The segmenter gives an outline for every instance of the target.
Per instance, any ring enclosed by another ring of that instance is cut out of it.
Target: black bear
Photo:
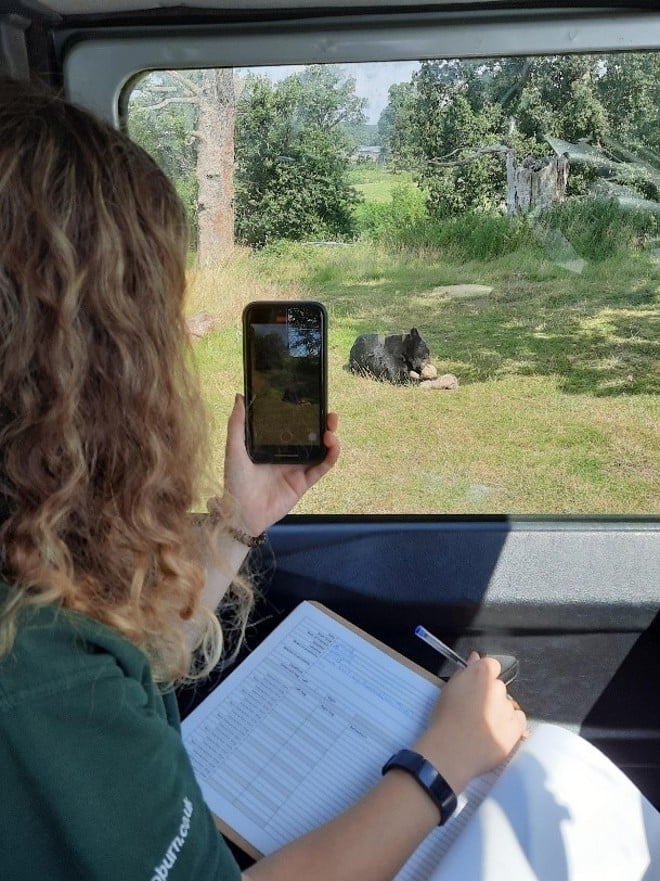
[[[299,405],[308,405],[312,403],[309,397],[304,396],[294,388],[290,387],[286,387],[281,398],[283,402]]]
[[[282,401],[287,403],[298,404],[300,403],[300,397],[297,391],[290,387],[286,387],[281,398]]]
[[[380,334],[365,334],[357,337],[351,348],[349,358],[349,371],[398,384],[410,382],[410,370],[420,374],[424,366],[431,362],[429,349],[415,327],[409,333],[388,335]]]

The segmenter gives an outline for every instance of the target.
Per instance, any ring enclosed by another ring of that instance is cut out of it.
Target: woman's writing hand
[[[311,465],[299,464],[255,464],[249,459],[245,446],[245,405],[243,396],[237,395],[229,421],[225,452],[224,483],[225,495],[221,503],[221,509],[227,519],[234,527],[251,535],[257,535],[287,514],[310,487],[323,477],[336,463],[341,449],[335,433],[339,421],[336,413],[328,413],[323,442],[327,449],[326,458],[320,463]]]
[[[435,765],[456,793],[462,791],[472,778],[493,769],[507,757],[525,733],[526,716],[508,696],[505,685],[497,678],[501,667],[497,660],[472,653],[468,661],[468,667],[456,673],[443,689],[426,732],[415,745],[415,749]]]

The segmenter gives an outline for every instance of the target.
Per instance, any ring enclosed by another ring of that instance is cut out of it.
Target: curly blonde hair
[[[186,217],[175,190],[147,153],[116,130],[38,86],[0,78],[0,499],[7,510],[0,527],[0,568],[12,591],[0,615],[0,655],[12,649],[21,608],[52,603],[76,610],[114,628],[149,655],[156,681],[170,682],[205,673],[219,661],[223,632],[215,615],[199,604],[204,579],[202,561],[210,550],[188,513],[199,500],[200,484],[208,461],[207,424],[196,378],[191,370],[183,308],[187,240]]]

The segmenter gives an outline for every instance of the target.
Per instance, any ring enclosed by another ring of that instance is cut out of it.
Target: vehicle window
[[[224,426],[235,392],[242,388],[240,315],[247,301],[280,298],[321,300],[329,314],[329,406],[339,412],[343,455],[334,473],[305,497],[296,513],[362,513],[657,514],[660,510],[660,153],[660,53],[593,55],[149,72],[134,84],[129,103],[128,130],[170,176],[187,208],[191,223],[189,326],[210,412],[217,427],[217,472],[221,473]],[[360,334],[379,334],[365,343],[387,374],[379,380],[347,369],[352,343]],[[409,359],[413,327],[429,348],[429,364]],[[409,383],[387,381],[390,365],[403,359]]]

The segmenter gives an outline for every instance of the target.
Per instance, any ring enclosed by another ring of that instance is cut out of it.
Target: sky
[[[367,99],[368,103],[365,111],[368,123],[377,123],[379,116],[387,104],[388,90],[391,84],[409,81],[413,71],[419,67],[419,61],[393,61],[391,62],[378,62],[343,64],[338,66],[349,75],[355,78],[357,95]],[[270,79],[275,82],[303,69],[303,66],[286,65],[275,67],[250,68],[251,72],[261,75],[266,75]]]

